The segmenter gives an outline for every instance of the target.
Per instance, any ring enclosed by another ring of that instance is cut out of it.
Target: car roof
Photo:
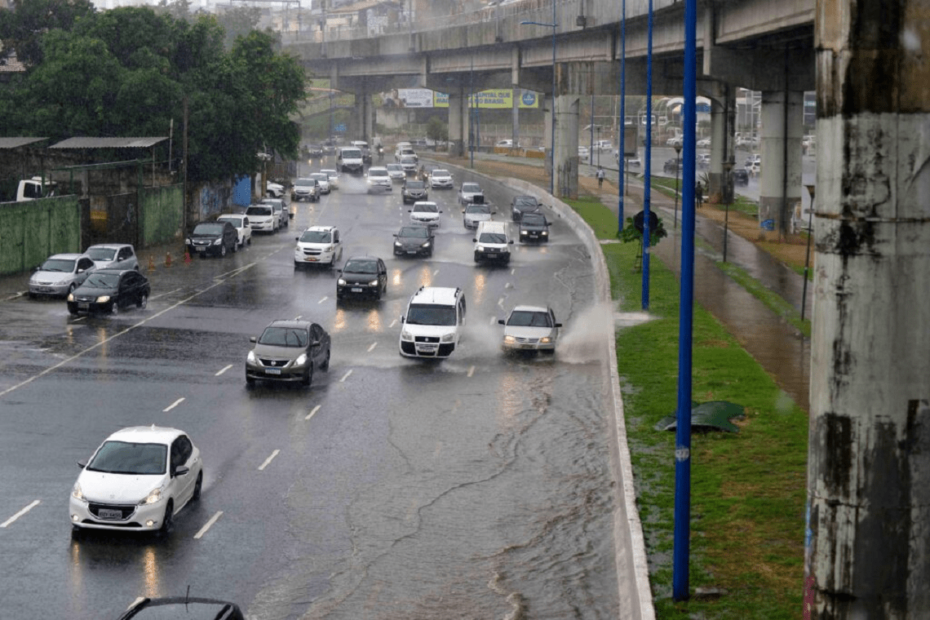
[[[320,172],[325,173],[336,173],[338,172],[334,169],[320,169]]]
[[[415,201],[413,207],[419,206],[423,206],[427,205],[432,206],[438,206],[436,202],[430,201]]]
[[[346,263],[357,260],[372,261],[377,261],[381,260],[380,258],[375,256],[369,255],[359,255],[357,256],[353,256],[347,259]]]
[[[310,321],[298,320],[289,320],[284,319],[280,320],[274,320],[265,328],[272,327],[280,327],[300,329],[309,329],[312,324]]]
[[[148,426],[137,426],[124,428],[111,434],[106,441],[123,441],[129,443],[160,443],[169,444],[181,435],[186,435],[186,433],[178,429],[169,427],[161,427],[154,425]]]
[[[446,169],[438,168],[434,168],[430,171],[434,174],[439,173],[443,173],[450,174],[448,170]]]
[[[128,247],[132,248],[133,246],[129,244],[103,243],[101,244],[95,244],[88,247],[88,251],[92,248],[120,249],[121,248]]]
[[[547,307],[526,305],[519,305],[514,307],[511,313],[519,311],[526,312],[539,312],[548,313],[551,309]]]
[[[307,228],[304,232],[312,231],[317,232],[317,231],[322,232],[327,232],[335,230],[337,228],[334,226],[321,226],[311,226]]]
[[[82,257],[86,257],[86,254],[70,253],[61,253],[49,256],[46,260],[58,259],[61,260],[75,260]]]
[[[411,303],[416,303],[442,305],[454,305],[456,301],[456,297],[461,289],[449,287],[421,287],[414,295],[411,299]]]
[[[509,232],[509,227],[506,222],[496,221],[483,221],[479,223],[479,231],[498,231]]]
[[[369,174],[373,171],[382,171],[387,172],[387,168],[385,167],[370,167],[369,170]]]

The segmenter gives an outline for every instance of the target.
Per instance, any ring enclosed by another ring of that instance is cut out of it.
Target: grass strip
[[[652,321],[617,332],[617,358],[623,391],[625,414],[641,518],[643,522],[657,616],[661,619],[766,619],[799,618],[802,610],[803,542],[807,440],[807,415],[797,407],[715,318],[697,305],[694,311],[693,344],[693,398],[699,402],[726,400],[745,406],[746,418],[735,423],[741,428],[740,434],[716,433],[692,435],[691,540],[690,582],[692,594],[697,587],[722,589],[726,593],[717,598],[697,598],[675,603],[671,598],[675,484],[674,433],[654,430],[657,421],[676,410],[677,384],[679,284],[672,272],[660,261],[652,261],[650,287]],[[611,291],[624,311],[640,310],[641,273],[631,271],[638,251],[637,243],[602,245],[611,278]],[[577,211],[596,228],[602,218],[587,204]]]

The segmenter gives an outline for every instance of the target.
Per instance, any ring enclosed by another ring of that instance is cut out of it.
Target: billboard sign
[[[421,108],[447,108],[449,104],[449,96],[445,93],[435,92],[428,89],[398,89],[385,96],[385,104],[390,107]],[[477,93],[477,107],[485,109],[513,109],[513,89],[500,89],[498,90],[488,90]],[[519,96],[519,108],[539,108],[539,98],[535,92],[524,91]],[[467,107],[474,107],[476,95],[469,95]]]

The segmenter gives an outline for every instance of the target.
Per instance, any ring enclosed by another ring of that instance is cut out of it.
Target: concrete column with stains
[[[707,198],[712,200],[715,198],[719,200],[723,198],[726,181],[725,174],[726,164],[731,162],[734,155],[734,139],[729,121],[732,117],[735,106],[735,89],[724,83],[718,83],[711,99],[711,131],[710,164],[708,172],[708,179]]]
[[[371,99],[371,95],[367,88],[361,87],[356,92],[353,112],[355,116],[356,130],[357,137],[352,139],[369,141],[373,133],[373,108]]]
[[[805,589],[804,618],[930,619],[930,58],[930,2],[926,0],[817,0],[816,15],[818,169],[815,202],[815,264]]]
[[[761,139],[760,150],[762,165],[760,183],[759,221],[763,231],[774,231],[780,239],[791,231],[791,218],[796,206],[801,201],[803,120],[803,92],[794,90],[784,91],[763,91],[761,109]]]
[[[576,95],[560,95],[555,98],[556,126],[555,163],[556,167],[555,188],[555,196],[560,197],[577,198],[578,192],[579,157],[578,152],[578,134],[580,107],[580,97]]]
[[[448,123],[449,133],[449,154],[456,157],[460,157],[464,156],[467,125],[465,121],[467,117],[466,112],[467,98],[462,87],[457,87],[449,91]]]

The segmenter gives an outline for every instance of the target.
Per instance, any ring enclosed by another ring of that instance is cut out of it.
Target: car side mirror
[[[504,325],[506,324],[504,319],[499,319],[497,324]]]
[[[399,321],[401,324],[405,323],[405,316],[403,315],[401,315],[399,319]]]
[[[297,241],[301,240],[300,239],[299,235],[298,237],[295,237],[296,242]]]
[[[477,238],[473,238],[472,242],[473,240],[473,242],[477,242]]]
[[[342,270],[341,268],[336,271],[341,274],[343,273],[343,268]]]
[[[408,213],[413,211],[411,210],[413,209],[410,209],[409,208]]]
[[[257,337],[253,336],[249,338],[249,341],[252,343],[256,343],[257,341]]]
[[[444,212],[441,210],[438,212],[441,214]]]
[[[555,323],[555,327],[558,328],[560,328],[564,325],[561,323]]]
[[[508,244],[509,243],[510,244],[514,244],[514,241],[513,240],[509,240]]]
[[[87,465],[87,461],[85,460],[81,460],[77,463],[81,469],[85,469]]]
[[[174,475],[177,476],[182,476],[188,474],[190,471],[189,467],[185,466],[179,466],[174,469]]]

